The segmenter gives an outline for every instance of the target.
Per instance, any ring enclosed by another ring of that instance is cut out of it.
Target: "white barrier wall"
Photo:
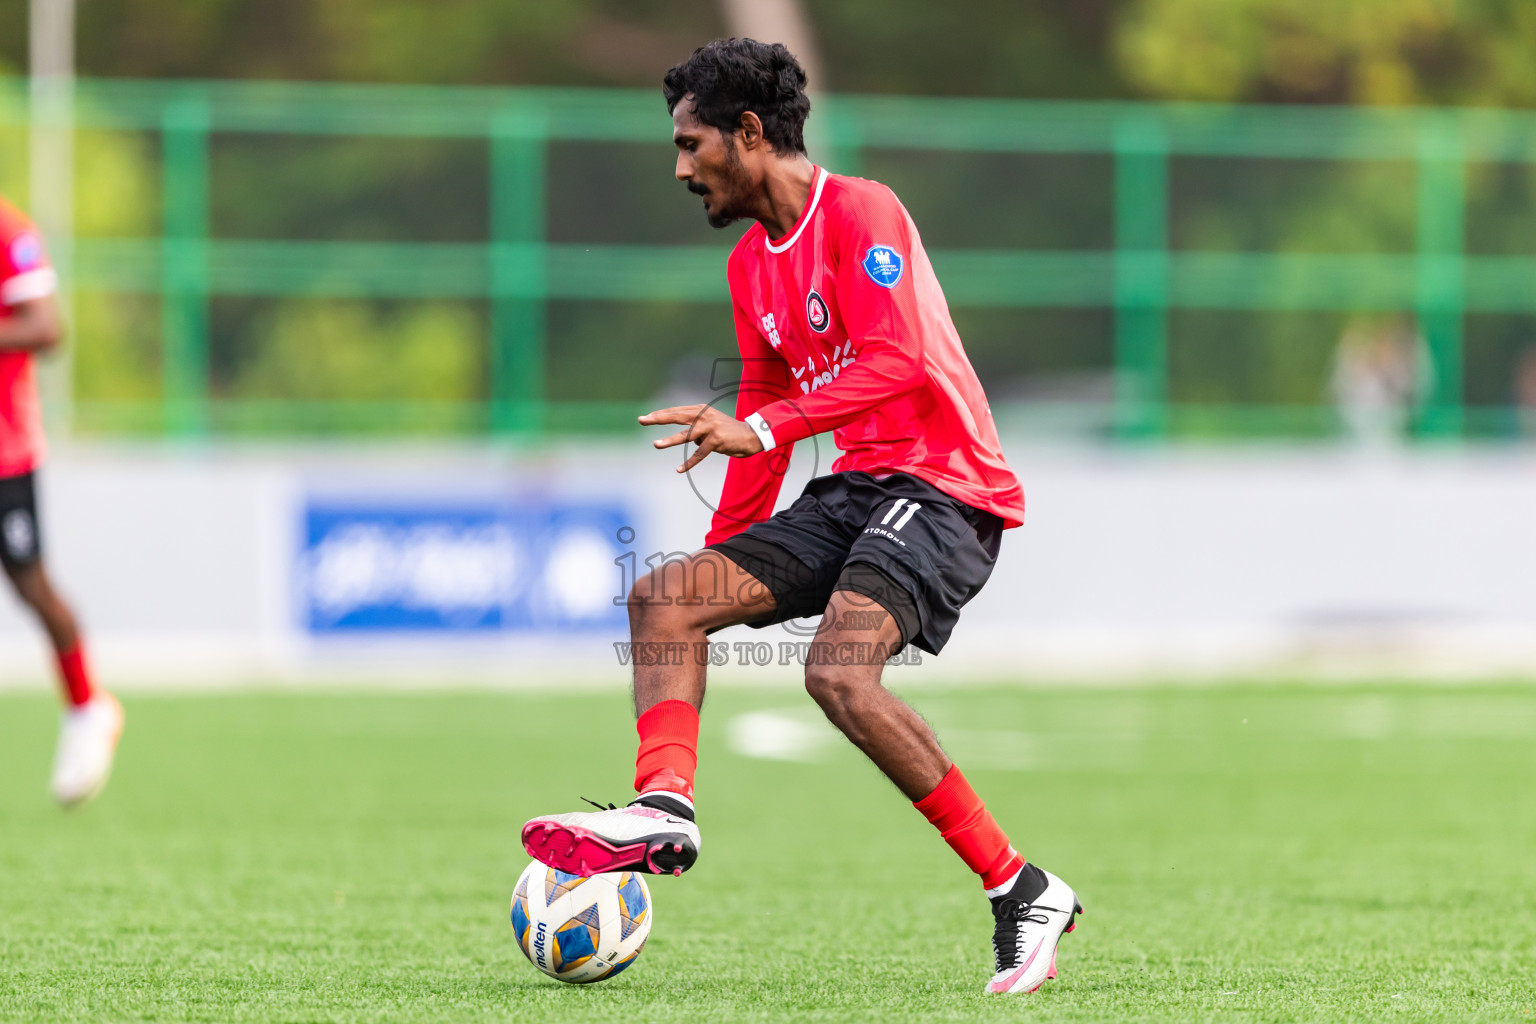
[[[41,476],[45,549],[56,580],[78,608],[102,677],[126,685],[197,686],[282,682],[562,684],[625,682],[613,645],[626,639],[618,607],[626,569],[654,554],[697,548],[710,515],[701,497],[718,494],[721,460],[711,458],[692,482],[672,472],[677,458],[634,442],[520,451],[465,447],[135,449],[76,447],[60,450]],[[1536,457],[1512,451],[1364,457],[1336,451],[1042,451],[1014,445],[1009,449],[1028,493],[1029,524],[1007,534],[994,578],[968,610],[944,656],[899,671],[932,678],[1213,678],[1231,675],[1536,675]],[[49,674],[41,636],[12,601],[0,601],[0,685],[39,685]],[[778,665],[778,645],[804,638],[777,628],[722,632],[717,642],[770,642],[775,663],[721,668],[722,676],[792,678],[796,667]],[[803,444],[780,504],[831,458]],[[333,521],[336,507],[362,520]],[[333,603],[316,612],[319,590]]]

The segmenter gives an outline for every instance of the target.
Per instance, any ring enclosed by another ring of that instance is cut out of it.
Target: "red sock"
[[[1025,860],[1011,845],[1007,837],[956,765],[952,766],[938,786],[914,805],[940,831],[941,835],[972,871],[980,875],[985,888],[995,888],[1005,883],[1024,866]]]
[[[82,643],[77,642],[68,652],[56,653],[59,674],[65,690],[67,699],[71,706],[78,707],[88,702],[94,694],[94,688],[86,663]]]
[[[665,791],[679,794],[691,801],[697,762],[697,745],[700,721],[698,711],[688,702],[680,700],[666,700],[652,707],[639,717],[637,726],[640,742],[636,761],[635,788],[638,793]]]

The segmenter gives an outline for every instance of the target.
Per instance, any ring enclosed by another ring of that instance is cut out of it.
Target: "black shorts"
[[[843,590],[865,595],[890,612],[900,629],[903,641],[936,655],[946,643],[964,605],[980,590],[992,572],[1004,527],[1002,518],[964,504],[917,477],[903,473],[875,476],[855,470],[814,478],[789,508],[713,546],[762,583],[774,597],[777,605],[772,617],[750,623],[754,628],[824,613],[834,591]]]
[[[34,474],[29,472],[21,475],[0,478],[0,562],[8,572],[38,563],[42,555],[36,510]]]

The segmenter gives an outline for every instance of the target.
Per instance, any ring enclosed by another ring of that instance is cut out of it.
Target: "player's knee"
[[[664,629],[690,625],[697,616],[698,610],[693,603],[680,601],[681,594],[671,593],[659,571],[648,574],[637,581],[628,594],[627,605],[632,634],[652,629]]]
[[[847,666],[813,661],[806,667],[805,686],[808,693],[831,719],[837,720],[857,699],[858,694],[865,684],[858,674],[849,670]]]
[[[22,602],[35,609],[42,603],[46,590],[39,566],[35,563],[22,566],[6,565],[6,572],[15,593]]]
[[[626,603],[631,626],[636,627],[644,624],[654,616],[656,608],[656,588],[652,573],[638,579],[627,595]]]

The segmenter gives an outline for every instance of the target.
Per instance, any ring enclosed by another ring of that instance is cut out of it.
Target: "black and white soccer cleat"
[[[1084,911],[1076,893],[1059,878],[1028,863],[1009,892],[993,898],[995,974],[985,989],[991,993],[1027,993],[1036,991],[1045,981],[1056,977],[1056,949],[1061,936],[1075,928],[1075,917]]]

